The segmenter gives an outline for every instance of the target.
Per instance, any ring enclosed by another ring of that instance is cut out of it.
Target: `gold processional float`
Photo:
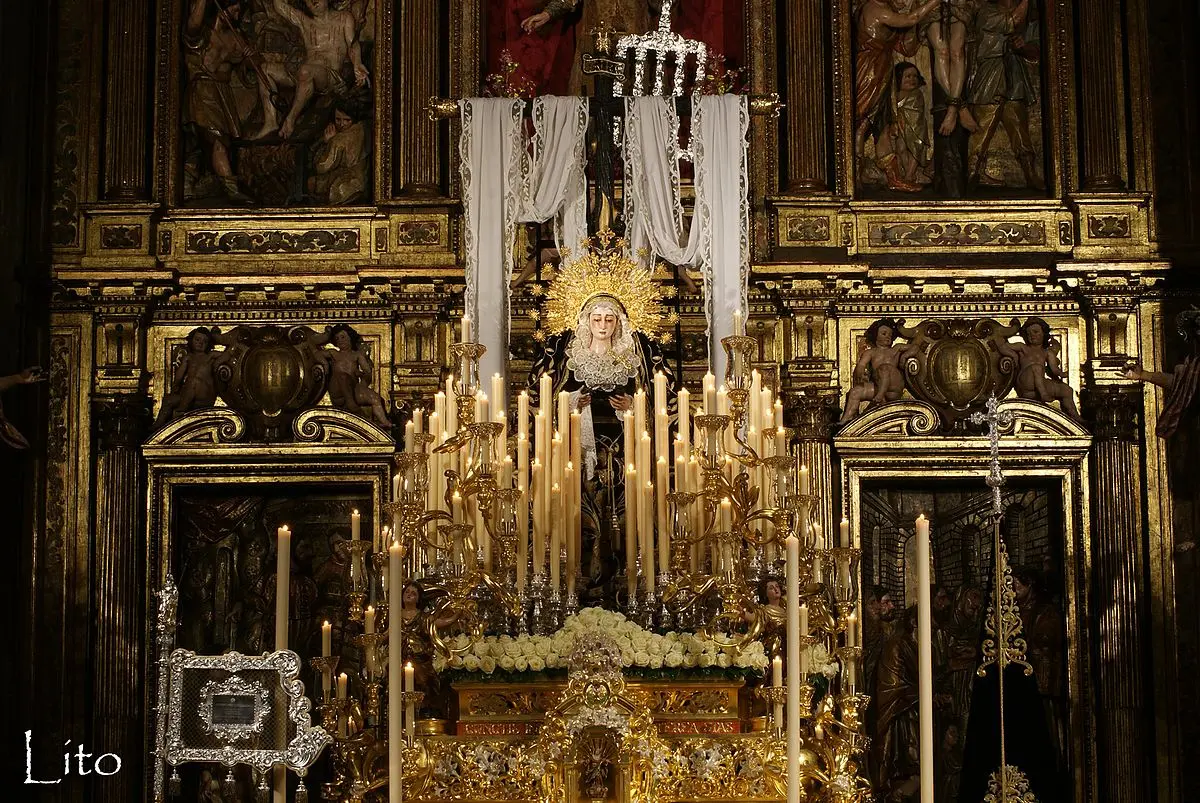
[[[361,666],[340,674],[326,622],[321,656],[310,660],[318,681],[316,747],[328,736],[332,779],[319,791],[323,799],[345,803],[388,800],[643,801],[705,799],[867,801],[872,793],[864,772],[863,714],[869,698],[857,690],[862,653],[857,549],[844,518],[835,544],[816,522],[823,500],[810,492],[808,471],[788,449],[782,406],[751,368],[755,339],[739,333],[722,339],[727,367],[722,388],[709,372],[697,408],[682,388],[671,420],[665,376],[638,390],[624,418],[625,509],[611,511],[614,524],[623,522],[625,557],[623,613],[579,606],[576,581],[581,566],[580,415],[565,392],[551,400],[549,376],[542,377],[535,411],[527,391],[518,394],[513,438],[500,377],[485,394],[478,369],[484,346],[472,341],[470,320],[463,320],[463,341],[450,346],[457,372],[436,396],[430,416],[417,412],[408,424],[384,515],[373,539],[362,538],[357,510],[352,517],[347,603]],[[547,294],[543,319],[551,333],[571,328],[588,303],[607,296],[628,312],[630,327],[655,338],[670,320],[649,271],[627,255],[627,245],[605,232],[576,259],[567,256]],[[404,643],[431,643],[436,669],[456,675],[457,715],[454,734],[442,720],[417,718],[422,699]],[[413,580],[433,602],[412,624],[397,626],[405,584]],[[783,599],[761,600],[757,589],[786,574]],[[281,560],[278,580],[287,588],[289,567]],[[266,796],[268,772],[262,771],[258,790]],[[763,643],[786,646],[769,657]],[[770,677],[751,691],[745,680]],[[767,716],[750,716],[756,702]]]

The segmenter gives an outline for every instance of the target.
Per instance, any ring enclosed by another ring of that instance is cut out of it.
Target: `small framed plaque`
[[[309,699],[305,696],[303,683],[298,679],[301,663],[296,653],[286,650],[251,657],[234,652],[214,656],[198,655],[189,650],[175,649],[170,654],[165,759],[172,766],[193,762],[219,762],[229,766],[243,763],[263,772],[280,763],[302,775],[330,741],[328,733],[311,723]]]

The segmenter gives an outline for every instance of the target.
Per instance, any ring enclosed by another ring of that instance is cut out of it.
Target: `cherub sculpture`
[[[909,345],[893,345],[900,328],[898,322],[889,317],[875,321],[868,329],[865,337],[870,346],[862,352],[855,366],[853,374],[853,385],[848,393],[845,409],[838,423],[843,425],[858,415],[861,404],[868,401],[872,407],[898,399],[904,388],[904,379],[900,364],[910,349]]]
[[[1166,394],[1156,427],[1156,434],[1161,438],[1169,438],[1176,432],[1183,418],[1195,400],[1200,382],[1200,309],[1181,312],[1177,319],[1177,331],[1192,344],[1192,353],[1174,368],[1171,373],[1147,371],[1138,363],[1130,363],[1125,370],[1125,377],[1132,380],[1147,382],[1165,388]]]
[[[24,449],[29,447],[29,442],[7,419],[4,413],[2,402],[0,400],[0,441],[14,449]],[[34,366],[25,369],[19,373],[0,378],[0,392],[19,384],[30,384],[47,379],[41,367]]]
[[[318,346],[331,343],[335,348],[322,350],[321,354],[327,359],[330,367],[330,376],[328,390],[332,404],[338,408],[368,418],[386,431],[391,431],[393,424],[387,415],[382,396],[369,386],[374,370],[373,362],[365,351],[361,350],[362,337],[352,328],[345,324],[327,327],[324,333],[313,338],[312,343]]]
[[[1020,398],[1037,400],[1047,403],[1057,400],[1063,412],[1075,421],[1082,420],[1074,400],[1074,391],[1066,382],[1060,358],[1061,344],[1051,336],[1049,325],[1041,318],[1029,317],[1019,330],[1023,343],[1012,343],[997,337],[996,344],[1000,353],[1017,361],[1016,392]]]
[[[214,371],[223,359],[223,352],[213,353],[214,345],[221,342],[220,329],[199,327],[189,333],[185,351],[175,368],[171,390],[164,398],[153,428],[158,429],[178,416],[196,409],[214,406],[217,396]]]

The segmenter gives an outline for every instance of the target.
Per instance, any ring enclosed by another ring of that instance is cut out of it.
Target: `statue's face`
[[[880,347],[886,348],[891,346],[894,340],[894,333],[891,327],[885,325],[878,328],[876,335],[876,345]]]
[[[589,315],[589,327],[594,342],[600,342],[611,343],[617,324],[617,316],[610,310],[606,308],[597,308]]]
[[[1033,323],[1026,328],[1026,332],[1030,345],[1039,346],[1043,344],[1045,339],[1045,333],[1043,327],[1037,323]]]
[[[901,91],[911,91],[917,89],[920,84],[920,75],[918,71],[915,67],[908,67],[902,74],[900,84]]]
[[[346,131],[353,123],[352,118],[345,112],[339,109],[334,114],[333,121],[335,126],[338,131]]]
[[[352,341],[348,332],[344,330],[339,330],[334,336],[333,341],[334,345],[340,350],[349,350],[352,346]]]
[[[420,597],[420,591],[415,585],[410,585],[404,588],[402,602],[405,607],[414,607],[418,604]]]
[[[190,347],[193,352],[202,352],[207,350],[209,345],[209,335],[205,332],[201,331],[197,331],[192,334],[190,341]]]
[[[328,4],[327,0],[306,0],[306,4],[310,12],[315,16],[324,14],[328,8]]]
[[[766,582],[765,590],[766,596],[769,603],[777,603],[782,597],[782,592],[779,583],[773,580]]]

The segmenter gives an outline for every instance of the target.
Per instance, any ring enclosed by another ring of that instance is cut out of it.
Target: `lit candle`
[[[781,657],[777,655],[772,659],[772,687],[779,688],[783,686],[783,663]],[[783,702],[774,703],[773,710],[773,721],[777,727],[781,727],[783,718]]]
[[[638,473],[632,461],[632,455],[627,452],[626,457],[629,461],[626,466],[625,495],[625,544],[627,591],[631,601],[636,592],[636,557],[638,548],[637,525]]]
[[[562,494],[559,484],[555,483],[551,489],[551,515],[549,564],[550,588],[553,593],[560,589],[560,556],[563,512],[562,505]]]
[[[810,473],[808,467],[804,465],[802,465],[799,470],[799,479],[798,484],[799,494],[803,496],[810,494]]]
[[[424,422],[424,412],[423,408],[415,408],[413,415],[414,430],[416,434],[420,434],[424,432],[423,426]]]
[[[734,310],[734,316],[733,335],[741,335],[744,331],[742,321],[743,314],[740,307]]]
[[[415,432],[415,427],[414,422],[411,420],[405,423],[404,446],[404,452],[412,452],[414,448]]]
[[[847,517],[842,517],[839,527],[839,546],[844,547],[851,547],[850,534],[850,523]]]
[[[470,317],[464,315],[461,320],[461,342],[471,342],[472,336],[472,323]]]
[[[451,503],[452,523],[457,524],[464,524],[464,503],[461,494],[456,490],[452,495]]]
[[[365,615],[365,633],[369,635],[375,633],[375,622],[376,612],[374,606],[370,605],[366,608]]]
[[[665,456],[659,456],[656,463],[655,498],[658,557],[657,563],[660,572],[666,572],[669,565],[669,534],[667,497],[669,482],[669,465]]]
[[[361,536],[361,516],[357,509],[352,511],[351,518],[351,536],[352,540],[360,540]]]
[[[799,540],[793,535],[789,535],[785,542],[786,550],[787,672],[787,803],[801,803],[800,732],[801,712],[799,706],[800,690],[806,674],[802,661],[801,639],[801,618],[799,568]]]
[[[389,547],[389,585],[388,670],[388,770],[390,778],[398,779],[402,777],[402,709],[401,684],[402,662],[401,658],[403,617],[402,608],[402,574],[404,550],[398,542]],[[389,784],[389,803],[401,803],[401,783]]]
[[[331,622],[325,621],[322,625],[322,656],[327,658],[331,656]],[[324,696],[327,698],[331,692],[332,680],[331,670],[327,668],[322,671],[322,683]]]
[[[677,396],[677,405],[678,411],[677,430],[679,438],[684,442],[683,451],[684,455],[690,455],[690,394],[686,388],[681,388]]]
[[[710,372],[703,377],[703,410],[705,415],[715,415],[717,410],[715,376]]]
[[[277,578],[276,599],[275,650],[286,650],[288,646],[288,627],[290,583],[291,532],[286,524],[277,529]]]
[[[929,523],[923,514],[916,519],[916,542],[918,630],[917,636],[919,667],[920,797],[922,803],[934,803],[934,774],[932,641],[930,586],[930,552]]]
[[[543,467],[539,461],[535,460],[532,467],[532,491],[534,495],[533,554],[533,572],[536,577],[544,574],[545,548],[545,523],[541,514],[542,481]]]
[[[491,400],[497,413],[501,413],[505,408],[505,401],[504,380],[502,375],[498,373],[494,373],[491,380]]]
[[[413,740],[415,733],[415,704],[411,699],[406,703],[405,714],[405,719],[406,737],[409,742]],[[414,668],[412,662],[407,662],[404,667],[404,688],[406,692],[413,692],[415,688]]]
[[[348,681],[348,675],[344,672],[339,674],[337,681],[337,699],[342,700],[346,699],[347,695]]]

